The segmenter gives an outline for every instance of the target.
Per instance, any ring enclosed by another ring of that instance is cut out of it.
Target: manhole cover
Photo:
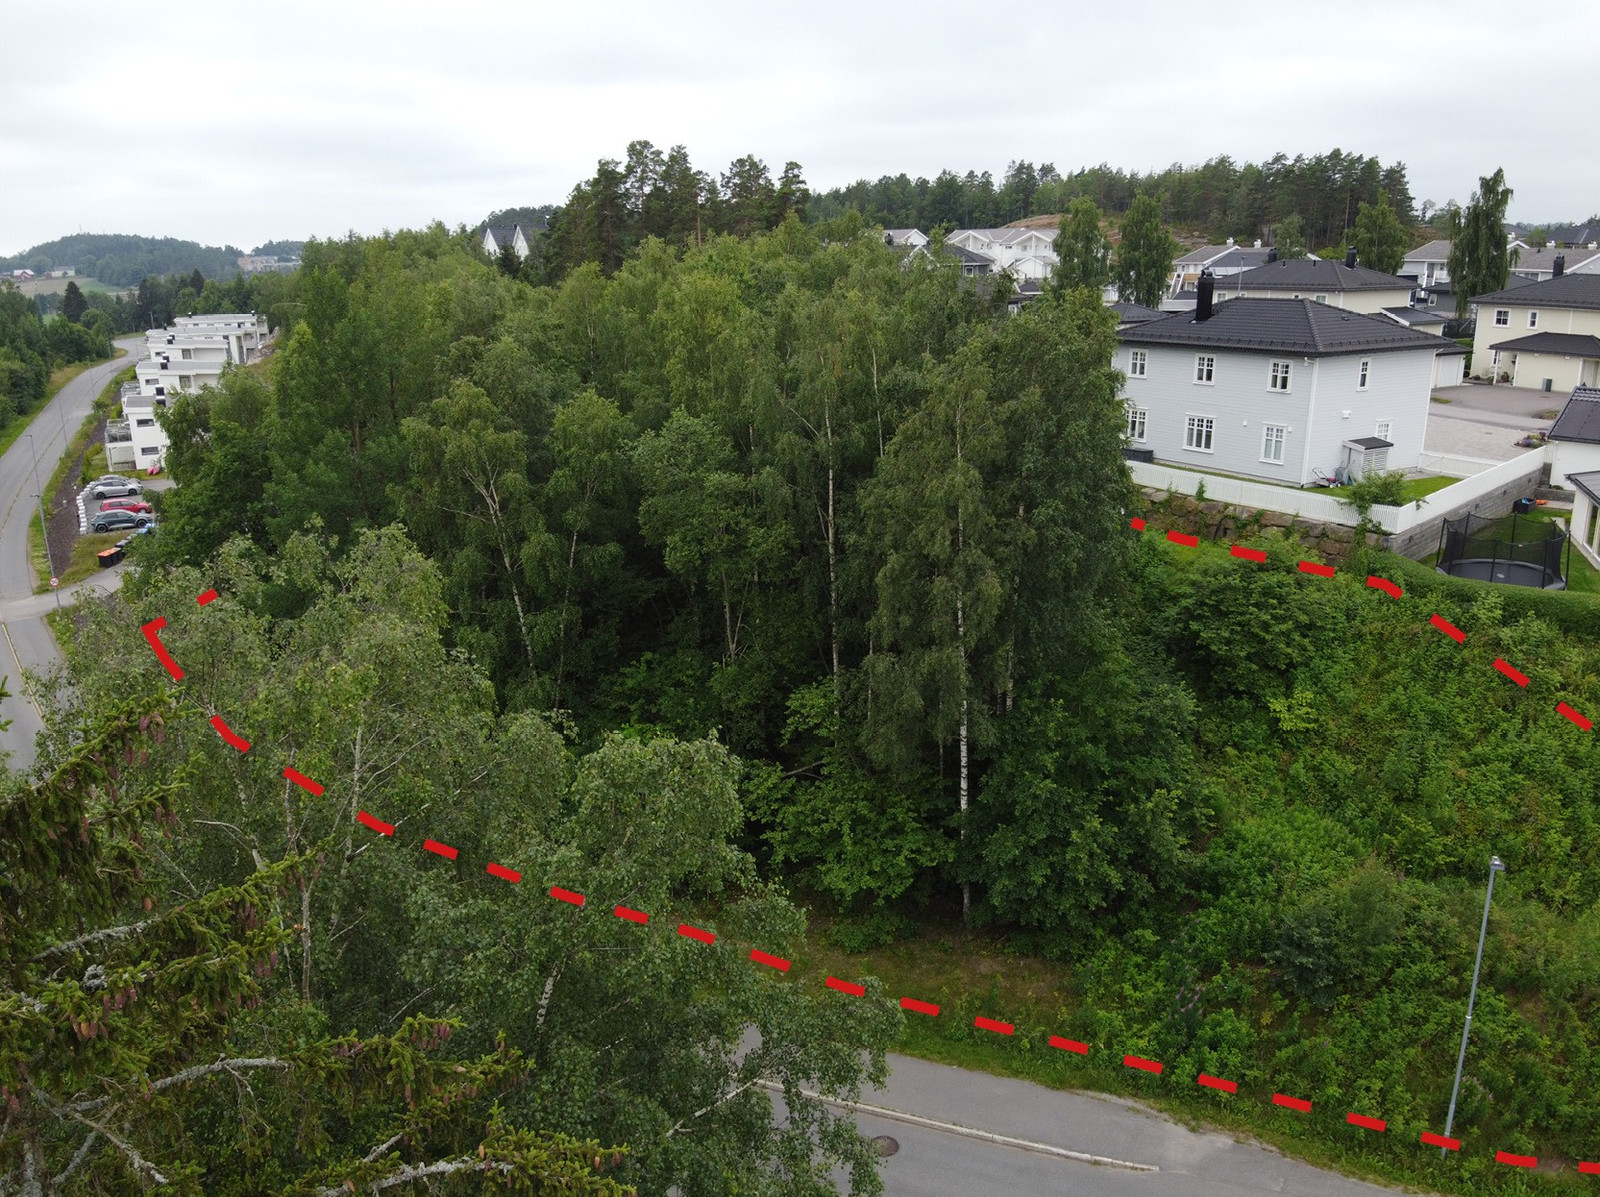
[[[897,1153],[899,1149],[898,1141],[892,1137],[886,1135],[874,1136],[872,1141],[881,1157],[888,1157]]]

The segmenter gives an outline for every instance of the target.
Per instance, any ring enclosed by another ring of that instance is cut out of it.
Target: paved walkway
[[[1548,427],[1548,422],[1512,427],[1443,415],[1436,405],[1430,412],[1424,439],[1424,452],[1499,461],[1508,460],[1533,450],[1516,445],[1521,433],[1540,427]]]

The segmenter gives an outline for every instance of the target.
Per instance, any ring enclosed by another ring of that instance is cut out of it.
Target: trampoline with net
[[[1450,575],[1482,581],[1547,589],[1565,589],[1566,583],[1562,568],[1562,554],[1567,549],[1568,539],[1562,525],[1531,520],[1519,530],[1530,534],[1540,530],[1542,524],[1549,531],[1538,538],[1517,539],[1520,512],[1514,512],[1509,539],[1498,539],[1489,529],[1496,521],[1472,514],[1443,521],[1437,571]]]

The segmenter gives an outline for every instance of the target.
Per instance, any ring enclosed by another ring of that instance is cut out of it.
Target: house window
[[[1533,328],[1537,327],[1538,314],[1537,310],[1530,310],[1528,318],[1528,327]]]
[[[155,423],[153,418],[138,418],[135,422],[135,426],[140,427],[153,427]]]
[[[1147,372],[1147,352],[1143,350],[1133,350],[1130,352],[1129,371],[1130,377],[1145,377]]]
[[[186,348],[181,350],[181,358],[185,360],[191,360],[193,357],[193,350]]]
[[[1267,425],[1264,430],[1264,435],[1261,459],[1265,462],[1281,464],[1284,460],[1286,430],[1285,426]]]
[[[1358,383],[1358,390],[1363,390],[1367,389],[1369,379],[1370,367],[1370,360],[1364,359],[1359,362]]]
[[[1391,435],[1392,421],[1386,420],[1376,422],[1375,431],[1375,436],[1385,440],[1391,440]]]
[[[1315,302],[1327,304],[1327,294],[1319,294],[1314,296]]]
[[[1147,439],[1146,431],[1147,427],[1147,409],[1129,408],[1128,415],[1127,436],[1130,441],[1143,442]]]
[[[1269,383],[1269,389],[1280,391],[1288,391],[1290,384],[1290,363],[1285,361],[1272,361]]]
[[[1188,416],[1187,420],[1185,448],[1206,452],[1213,452],[1214,418],[1205,416]]]
[[[148,446],[141,449],[141,456],[156,456],[160,451],[159,446]]]
[[[1494,315],[1494,324],[1497,326],[1509,326],[1509,311],[1505,309],[1496,309]]]
[[[1211,384],[1214,380],[1214,370],[1215,360],[1213,355],[1196,355],[1195,382],[1203,384]]]

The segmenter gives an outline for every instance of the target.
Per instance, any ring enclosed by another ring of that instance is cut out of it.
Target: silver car
[[[107,475],[97,479],[90,485],[90,493],[95,499],[100,500],[111,497],[121,497],[142,494],[144,489],[138,482],[118,476]]]

